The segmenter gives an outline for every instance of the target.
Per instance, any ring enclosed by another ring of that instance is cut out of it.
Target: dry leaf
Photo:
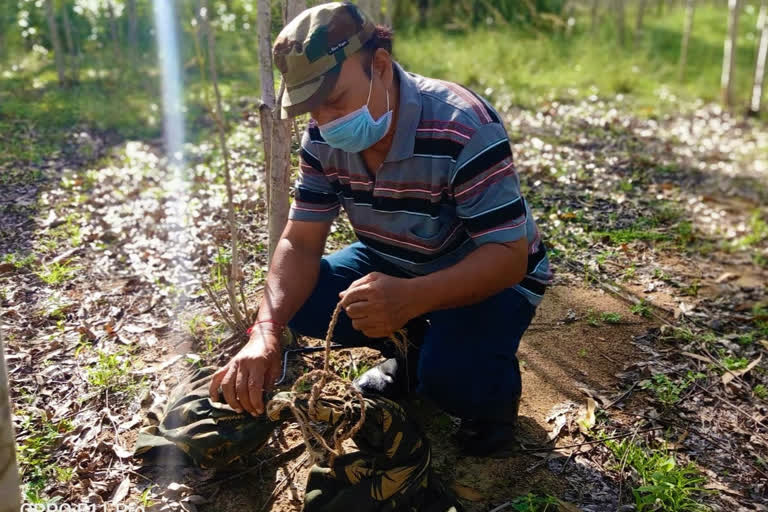
[[[484,500],[485,498],[480,492],[472,488],[456,482],[454,482],[451,487],[457,496],[463,499],[476,502]]]
[[[123,480],[115,490],[111,499],[111,504],[118,504],[123,502],[129,491],[131,482],[129,477],[125,477]]]

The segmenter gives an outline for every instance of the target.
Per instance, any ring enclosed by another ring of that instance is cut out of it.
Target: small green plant
[[[587,356],[587,351],[585,348],[581,348],[578,352],[578,356],[583,358]]]
[[[156,485],[152,484],[142,491],[138,498],[142,508],[146,509],[152,507],[155,502],[150,498],[152,490]]]
[[[624,270],[623,275],[623,279],[625,280],[629,280],[635,277],[636,273],[636,265],[632,264]]]
[[[736,249],[746,249],[754,246],[768,239],[768,223],[763,219],[759,210],[753,212],[750,218],[750,225],[749,234],[746,235],[734,241],[732,245]]]
[[[98,360],[94,366],[88,369],[87,375],[88,383],[93,386],[103,391],[109,390],[114,392],[135,390],[136,383],[130,374],[132,367],[130,360],[130,355],[127,351],[123,350],[115,353],[98,352]]]
[[[53,503],[41,494],[50,478],[60,479],[59,468],[50,463],[53,452],[59,444],[62,437],[74,429],[73,423],[67,419],[52,423],[45,415],[34,416],[21,409],[16,415],[20,420],[20,433],[25,439],[17,444],[17,458],[25,484],[24,491],[25,498],[31,503]]]
[[[600,312],[599,314],[590,308],[587,315],[587,321],[590,326],[597,327],[604,323],[609,324],[617,324],[621,322],[622,318],[621,314],[617,313],[609,312]]]
[[[641,389],[651,390],[659,401],[665,406],[669,407],[676,404],[680,401],[682,393],[696,380],[706,376],[701,373],[694,373],[689,371],[684,378],[674,381],[664,374],[655,374],[649,379],[640,382]]]
[[[723,366],[730,371],[735,371],[740,370],[748,366],[749,362],[746,358],[740,357],[726,356],[722,361]]]
[[[59,285],[73,278],[75,274],[81,268],[78,266],[72,266],[66,263],[55,262],[49,265],[44,265],[37,274],[40,279],[47,284],[53,286]]]
[[[753,392],[758,398],[763,399],[763,400],[768,399],[768,388],[766,388],[766,386],[762,384],[758,384],[753,388]]]
[[[682,466],[677,463],[674,456],[663,449],[657,450],[645,449],[627,438],[620,441],[612,440],[604,441],[618,461],[622,461],[636,473],[636,485],[632,490],[638,512],[649,512],[655,510],[671,510],[683,512],[706,512],[708,508],[700,504],[700,494],[709,492],[701,486],[707,481],[692,463]]]
[[[36,260],[35,255],[29,254],[24,256],[14,253],[6,254],[2,257],[2,262],[11,264],[18,270],[22,269],[26,267],[32,267]]]
[[[647,301],[643,299],[640,303],[632,305],[630,309],[632,313],[645,317],[651,317],[651,308]]]
[[[350,364],[344,369],[341,373],[342,378],[352,381],[367,371],[372,367],[366,363],[355,365],[354,369]]]
[[[686,246],[692,243],[695,238],[693,230],[693,224],[689,221],[683,221],[678,224],[675,229],[677,234],[677,240],[678,244],[682,246]]]
[[[548,495],[536,495],[532,493],[528,493],[527,495],[519,496],[511,501],[509,510],[517,512],[557,512],[559,509],[560,501],[555,497]]]

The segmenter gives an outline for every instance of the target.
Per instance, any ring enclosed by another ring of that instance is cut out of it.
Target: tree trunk
[[[268,207],[269,231],[269,261],[270,261],[287,222],[290,206],[289,195],[291,171],[291,119],[279,119],[279,111],[273,107],[271,121],[270,160],[268,179],[269,194]],[[306,0],[288,0],[284,14],[284,24],[288,23],[299,13],[306,8]],[[281,83],[280,95],[283,94],[285,84]],[[271,73],[271,55],[269,72]]]
[[[727,107],[732,104],[732,79],[736,50],[740,4],[740,0],[729,0],[728,6],[729,12],[728,33],[725,40],[724,47],[724,54],[721,81],[721,100],[723,105]]]
[[[55,63],[57,71],[59,85],[63,87],[66,83],[65,66],[64,54],[58,31],[53,4],[53,0],[45,0],[45,8],[51,41],[53,46],[54,52]]]
[[[18,470],[16,460],[15,438],[11,416],[9,393],[10,386],[7,376],[7,370],[4,355],[4,344],[0,335],[0,469],[0,496],[4,497],[0,505],[0,512],[18,512],[21,506],[20,500]]]
[[[615,0],[616,13],[617,19],[617,23],[618,37],[620,45],[623,46],[625,45],[625,5],[624,0]]]
[[[692,30],[695,11],[695,0],[687,0],[686,8],[685,21],[682,41],[681,46],[681,55],[679,65],[679,80],[683,81],[687,64],[687,57],[690,37]]]
[[[643,29],[643,25],[645,9],[647,0],[639,0],[636,21],[635,33],[635,37],[636,41],[639,41]]]
[[[275,101],[274,80],[272,67],[271,40],[271,30],[272,18],[269,0],[258,0],[257,9],[257,27],[259,43],[259,57],[261,92],[260,125],[264,150],[264,156],[266,192],[265,199],[268,211],[271,203],[270,181],[271,171],[272,112],[275,107]],[[274,248],[270,237],[269,246],[269,255],[270,259]]]
[[[76,45],[73,36],[72,27],[66,4],[62,9],[62,18],[68,51],[72,79],[75,83],[79,81],[79,50]]]
[[[592,0],[591,9],[591,30],[594,35],[597,31],[598,23],[598,16],[599,0]]]
[[[429,0],[419,0],[419,24],[422,28],[426,27],[427,21],[427,16],[429,5]]]
[[[131,50],[131,55],[134,61],[138,60],[139,53],[138,24],[136,0],[126,0],[126,5],[129,25],[128,30],[128,37]]]
[[[760,113],[763,91],[768,53],[768,0],[763,0],[758,21],[758,29],[761,35],[757,54],[753,84],[749,112],[752,116]]]
[[[114,64],[120,68],[121,62],[120,46],[119,29],[113,6],[111,2],[107,2],[107,10],[109,19],[113,50],[115,60]]]

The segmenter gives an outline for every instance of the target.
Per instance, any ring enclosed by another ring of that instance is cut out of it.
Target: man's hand
[[[215,373],[212,379],[209,390],[211,401],[219,402],[219,384],[221,386],[226,403],[238,412],[247,411],[255,416],[263,413],[264,409],[263,398],[263,390],[271,390],[281,371],[281,360],[282,350],[279,338],[280,334],[276,329],[258,323],[252,332],[251,339],[230,362]]]
[[[362,331],[367,336],[373,338],[386,337],[402,327],[411,319],[418,315],[410,291],[410,279],[394,277],[377,272],[373,272],[355,281],[344,291],[340,293],[341,302],[355,329]]]

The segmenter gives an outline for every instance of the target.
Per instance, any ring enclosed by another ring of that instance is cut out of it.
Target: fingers
[[[222,389],[226,403],[236,411],[238,412],[242,412],[241,406],[236,397],[236,383],[237,365],[230,365],[227,372],[222,381]]]
[[[255,408],[254,408],[250,399],[250,383],[253,372],[249,372],[244,366],[240,366],[237,373],[236,382],[236,389],[239,402],[244,410],[254,415],[256,414]]]
[[[247,386],[248,388],[248,398],[253,410],[252,414],[257,415],[262,414],[264,410],[263,399],[263,390],[264,386],[263,384],[264,376],[255,373],[251,373],[248,378]]]
[[[356,319],[360,319],[369,316],[374,308],[373,303],[368,301],[362,301],[353,303],[346,307],[345,311],[346,311],[348,317],[353,320]]]
[[[220,400],[218,389],[222,381],[228,370],[228,366],[225,366],[216,371],[213,376],[211,382],[209,386],[209,392],[210,398],[212,402],[219,402],[219,398]]]
[[[364,284],[355,287],[351,287],[339,294],[342,307],[346,308],[348,306],[353,303],[367,300],[370,294],[370,284]]]

